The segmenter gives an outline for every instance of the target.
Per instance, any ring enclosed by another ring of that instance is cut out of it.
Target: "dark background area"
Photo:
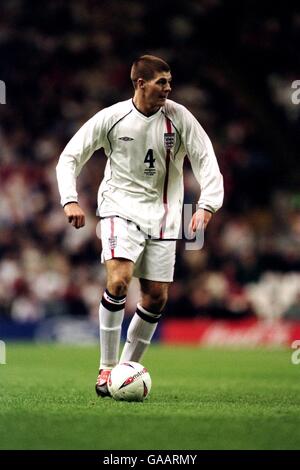
[[[266,318],[300,318],[300,178],[299,141],[300,105],[292,102],[292,82],[299,79],[300,8],[297,2],[219,1],[115,1],[61,0],[45,3],[32,1],[12,0],[0,4],[0,79],[6,83],[7,102],[0,110],[0,315],[21,322],[62,315],[82,315],[97,320],[100,294],[105,284],[105,273],[100,261],[101,244],[97,234],[96,197],[106,160],[101,151],[96,152],[78,179],[80,203],[88,215],[86,228],[76,231],[69,226],[60,207],[55,175],[55,168],[59,155],[70,138],[86,120],[102,108],[130,97],[133,92],[129,74],[132,60],[143,53],[151,53],[162,57],[171,65],[174,89],[169,97],[183,104],[195,115],[212,140],[225,182],[225,199],[223,208],[215,215],[207,231],[204,248],[200,251],[186,251],[184,241],[179,241],[175,278],[166,312],[168,316],[202,316],[216,318],[240,318],[251,316]],[[200,190],[186,161],[185,176],[185,203],[196,203]],[[134,281],[128,297],[127,313],[134,311],[139,285]]]

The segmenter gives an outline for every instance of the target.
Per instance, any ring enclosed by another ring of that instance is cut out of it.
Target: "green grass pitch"
[[[153,384],[150,396],[144,403],[129,403],[97,398],[94,390],[98,361],[98,348],[94,346],[85,347],[53,345],[22,345],[7,343],[7,364],[0,367],[0,449],[83,449],[128,450],[239,449],[300,449],[300,366],[291,364],[291,350],[228,350],[152,345],[142,363],[150,370]]]

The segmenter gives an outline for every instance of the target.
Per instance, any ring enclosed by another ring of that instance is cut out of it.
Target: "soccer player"
[[[102,260],[105,264],[107,273],[107,285],[100,304],[99,314],[100,328],[100,364],[96,387],[97,395],[108,396],[107,382],[111,370],[119,361],[119,345],[127,291],[132,276],[139,277],[141,297],[128,329],[127,338],[120,361],[139,361],[150,343],[167,301],[169,286],[173,279],[175,259],[175,246],[180,227],[183,198],[183,163],[185,155],[189,157],[194,174],[200,185],[201,191],[198,208],[191,220],[191,227],[193,231],[201,227],[205,229],[213,214],[221,207],[223,199],[223,181],[210,139],[192,114],[183,106],[167,98],[171,90],[171,74],[169,65],[162,59],[148,54],[135,59],[131,69],[131,78],[134,88],[134,98],[113,105],[100,111],[82,126],[63,150],[57,166],[57,176],[62,205],[69,222],[77,229],[85,225],[85,215],[79,204],[76,189],[76,179],[83,166],[97,149],[104,148],[107,159],[104,177],[98,191],[98,206],[101,222]]]

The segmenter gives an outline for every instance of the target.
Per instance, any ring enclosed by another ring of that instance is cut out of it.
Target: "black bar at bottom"
[[[239,463],[251,463],[258,462],[262,463],[279,462],[287,462],[287,460],[291,460],[299,459],[300,455],[299,451],[257,451],[253,450],[239,451],[230,450],[226,451],[184,450],[157,450],[153,451],[147,450],[113,450],[109,451],[103,450],[60,450],[30,450],[26,451],[22,450],[0,450],[0,462],[17,462],[23,465],[30,462],[39,464],[76,463],[80,465],[91,463],[98,465],[120,465],[129,468],[133,468],[148,465],[202,465],[208,463],[215,463],[224,466],[228,461],[230,464]]]

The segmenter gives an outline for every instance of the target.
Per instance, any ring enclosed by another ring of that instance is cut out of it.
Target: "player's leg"
[[[127,337],[121,357],[119,362],[131,361],[140,362],[141,359],[152,339],[162,314],[163,309],[167,301],[169,285],[170,283],[166,282],[162,282],[140,279],[141,291],[141,300],[131,321],[127,333]]]
[[[96,385],[96,391],[98,395],[104,396],[108,396],[107,385],[107,381],[111,370],[118,362],[120,342],[121,330],[124,314],[127,290],[132,277],[135,261],[142,249],[140,239],[136,237],[136,232],[132,230],[128,231],[128,222],[118,217],[110,217],[101,221],[102,259],[105,263],[107,274],[107,285],[100,304],[99,313],[100,339],[100,359],[99,374]]]
[[[127,290],[132,276],[134,265],[132,261],[124,259],[112,259],[105,262],[107,274],[107,287],[104,293],[100,304],[99,313],[100,341],[100,359],[99,374],[96,385],[96,391],[99,395],[104,396],[108,395],[107,390],[107,382],[111,369],[118,363],[121,331],[125,308]]]
[[[147,347],[150,343],[167,300],[169,286],[173,279],[175,260],[176,241],[147,240],[145,249],[142,257],[135,266],[134,275],[140,277],[141,289],[141,300],[128,328],[127,339],[121,357],[120,362],[132,360],[139,362]]]
[[[128,287],[132,277],[134,265],[132,261],[124,259],[113,259],[105,262],[107,273],[107,287],[103,295],[100,306],[100,313],[99,317],[100,323],[100,333],[101,357],[100,368],[112,368],[118,363],[120,338],[121,332],[121,327],[124,315],[126,298]]]

